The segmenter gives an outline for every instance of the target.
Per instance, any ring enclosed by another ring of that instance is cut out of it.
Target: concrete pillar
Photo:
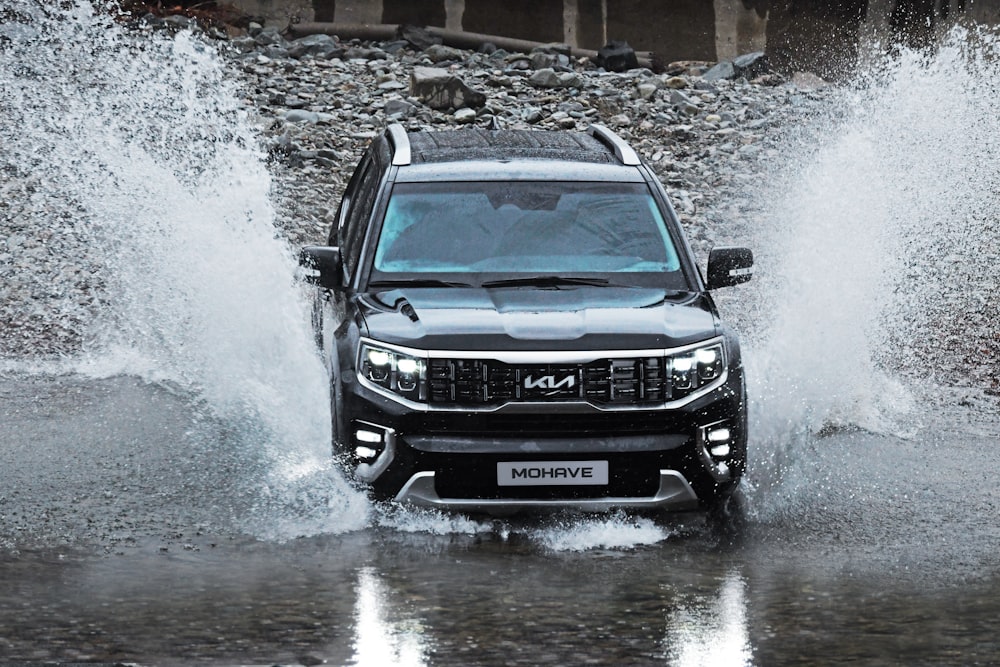
[[[576,0],[563,0],[563,42],[568,45],[575,48],[579,46],[577,35],[578,24],[579,20],[579,8]]]
[[[378,24],[382,22],[383,12],[383,0],[336,0],[335,7],[334,20],[339,23]]]
[[[445,0],[446,22],[445,27],[450,30],[462,31],[462,21],[465,8],[465,4],[464,0]]]
[[[762,17],[753,9],[748,9],[742,0],[714,0],[716,28],[715,41],[716,60],[731,60],[741,54],[765,50],[767,43],[767,16]]]

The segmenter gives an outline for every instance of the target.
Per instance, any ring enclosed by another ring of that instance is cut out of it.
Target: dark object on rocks
[[[433,45],[439,45],[443,43],[442,37],[433,34],[425,28],[410,25],[402,24],[397,27],[396,34],[398,38],[407,41],[414,49],[422,51]]]
[[[722,61],[712,67],[701,76],[705,81],[717,81],[725,79],[733,79],[737,76],[735,67],[730,61]]]
[[[638,59],[634,50],[630,47],[626,41],[612,41],[598,50],[597,56],[595,62],[598,66],[612,72],[622,72],[639,67]]]
[[[410,88],[411,96],[421,98],[428,107],[436,110],[459,109],[464,107],[479,108],[486,104],[486,95],[470,88],[460,79],[443,68],[415,67],[411,75]]]
[[[768,57],[764,52],[755,52],[739,56],[732,61],[721,61],[702,75],[703,80],[716,81],[724,79],[735,79],[741,77],[751,80],[769,73],[770,69]]]
[[[306,55],[325,59],[329,59],[343,55],[344,49],[334,37],[322,34],[313,34],[294,40],[288,48],[289,56],[298,59]]]
[[[736,70],[737,76],[741,76],[750,79],[766,74],[770,68],[768,57],[764,52],[754,52],[739,56],[733,61],[733,65]]]

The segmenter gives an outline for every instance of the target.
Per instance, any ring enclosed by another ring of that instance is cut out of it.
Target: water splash
[[[366,521],[367,503],[345,483],[330,462],[330,421],[327,376],[311,342],[305,297],[292,281],[294,262],[288,245],[277,237],[269,194],[271,184],[251,121],[222,59],[210,45],[188,32],[132,36],[84,1],[57,7],[28,0],[17,0],[6,9],[0,40],[0,107],[7,118],[0,139],[8,152],[3,165],[5,191],[14,203],[4,214],[4,225],[37,240],[15,277],[39,298],[36,330],[75,332],[86,352],[67,365],[97,377],[129,373],[182,386],[240,435],[249,455],[246,484],[258,487],[258,511],[247,519],[248,529],[279,537],[356,528]]]
[[[760,491],[794,488],[794,472],[819,431],[846,426],[903,436],[920,425],[920,407],[929,399],[925,388],[947,384],[985,384],[997,367],[995,325],[999,314],[995,296],[1000,270],[1000,233],[994,217],[1000,203],[1000,119],[995,110],[1000,100],[1000,42],[992,35],[955,28],[933,53],[903,50],[881,58],[838,98],[808,146],[789,144],[789,160],[770,175],[774,186],[763,196],[764,201],[754,329],[747,343],[752,417],[750,479]]]

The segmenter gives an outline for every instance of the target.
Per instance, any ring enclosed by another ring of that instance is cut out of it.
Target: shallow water
[[[769,664],[897,660],[910,664],[967,664],[995,659],[1000,586],[999,529],[994,521],[1000,501],[991,475],[1000,462],[988,424],[964,425],[976,411],[964,406],[942,407],[932,427],[907,440],[853,429],[809,439],[797,474],[800,486],[784,490],[780,506],[753,500],[740,529],[713,527],[698,513],[655,519],[622,515],[491,521],[411,511],[377,511],[367,529],[286,539],[262,536],[247,453],[188,396],[131,378],[97,380],[34,376],[0,381],[2,461],[0,471],[0,660],[128,660],[148,664],[224,663],[271,664],[324,659],[330,664]]]

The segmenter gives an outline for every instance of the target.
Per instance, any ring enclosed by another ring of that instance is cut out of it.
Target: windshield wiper
[[[367,284],[369,288],[413,287],[472,287],[469,283],[426,278],[412,278],[410,279],[398,279],[373,281]]]
[[[539,275],[520,278],[502,279],[483,282],[482,287],[487,288],[502,287],[525,286],[545,287],[574,286],[578,285],[589,286],[604,286],[609,285],[610,280],[603,278],[597,278],[547,275]]]

